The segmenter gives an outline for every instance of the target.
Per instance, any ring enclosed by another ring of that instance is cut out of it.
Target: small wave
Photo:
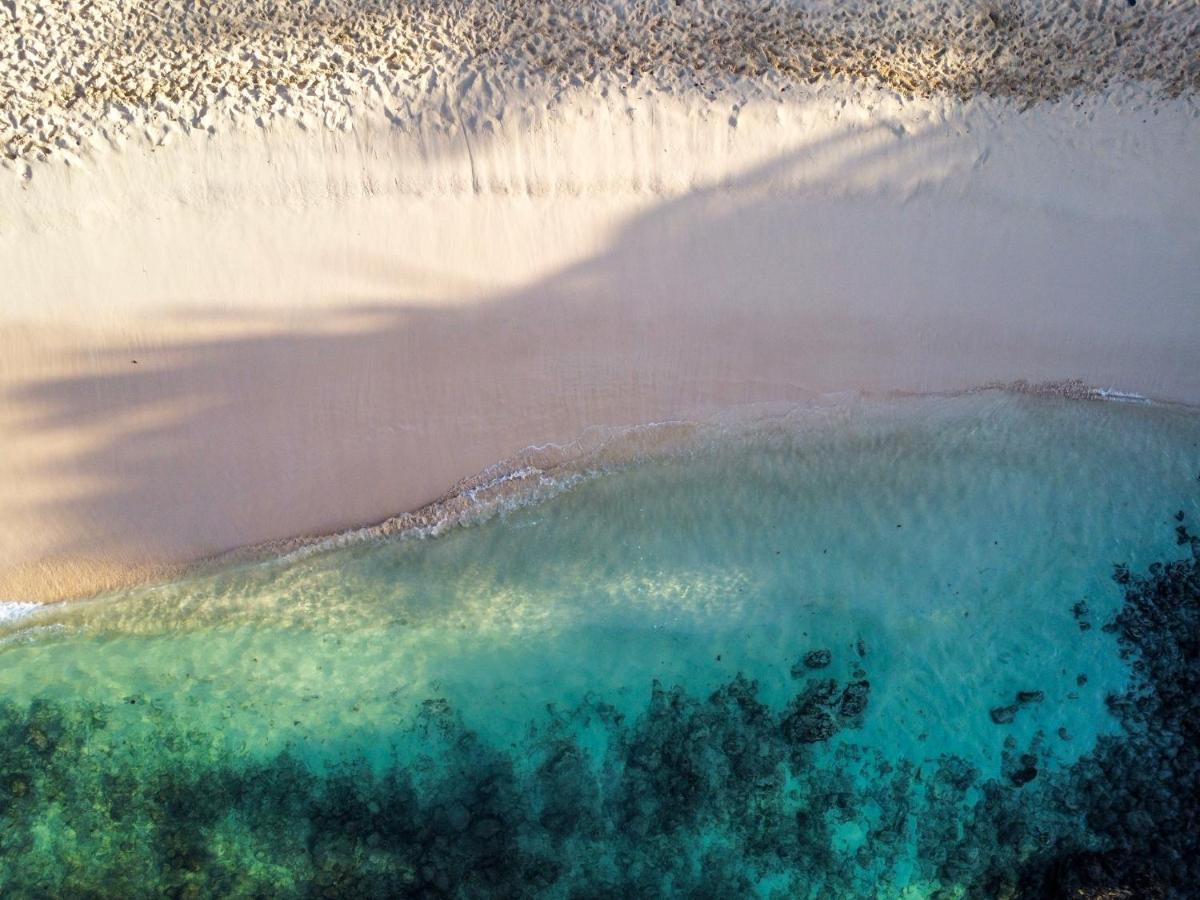
[[[1152,402],[1149,398],[1139,394],[1131,392],[1120,391],[1115,389],[1093,389],[1092,393],[1095,398],[1113,402],[1132,403],[1146,405]]]
[[[378,523],[331,534],[274,541],[232,551],[201,563],[198,568],[220,567],[241,562],[286,563],[355,544],[385,538],[434,538],[452,529],[477,524],[503,514],[550,499],[592,478],[651,457],[661,457],[686,447],[702,426],[691,422],[671,421],[624,427],[592,427],[573,443],[534,445],[457,483],[442,497],[414,511],[401,513]]]
[[[1042,382],[1030,382],[1025,380],[988,384],[975,391],[998,390],[1014,393],[1074,400],[1086,400],[1131,403],[1146,405],[1154,403],[1151,399],[1137,393],[1110,388],[1098,388],[1079,379]]]
[[[659,459],[694,451],[720,437],[766,433],[774,427],[787,433],[856,411],[861,414],[887,413],[894,402],[937,401],[988,393],[1011,394],[1077,401],[1098,401],[1158,405],[1142,395],[1109,388],[1096,388],[1078,379],[1039,383],[1020,380],[946,392],[886,393],[847,391],[814,396],[804,403],[759,403],[727,408],[702,421],[673,420],[632,426],[593,426],[574,442],[533,445],[460,481],[439,498],[414,511],[397,514],[382,521],[329,534],[288,538],[244,547],[201,561],[188,569],[191,575],[239,564],[284,564],[325,552],[380,539],[433,538],[459,527],[474,525],[515,510],[547,501],[591,479],[655,457]]]
[[[7,625],[22,619],[43,608],[43,604],[31,602],[11,601],[0,601],[0,626]]]

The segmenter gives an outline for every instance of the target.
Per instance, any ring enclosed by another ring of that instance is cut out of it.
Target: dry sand
[[[172,572],[196,559],[248,544],[351,527],[428,503],[460,479],[530,444],[569,442],[589,426],[703,418],[734,404],[803,401],[830,393],[958,390],[992,382],[1064,380],[1200,404],[1200,118],[1194,48],[1200,17],[1192,3],[1122,3],[717,5],[505,4],[296,4],[57,3],[0,5],[0,142],[6,153],[0,188],[0,599],[72,597]]]

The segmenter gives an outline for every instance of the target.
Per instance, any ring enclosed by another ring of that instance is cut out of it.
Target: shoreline
[[[1090,387],[1078,381],[1033,384],[1026,382],[984,385],[963,390],[921,394],[907,393],[873,396],[845,393],[812,399],[802,405],[756,404],[724,410],[705,421],[654,422],[622,427],[593,426],[566,444],[531,445],[460,480],[430,503],[377,520],[322,534],[299,534],[238,547],[152,572],[125,571],[116,585],[79,597],[20,598],[0,597],[0,627],[8,626],[50,606],[103,599],[115,593],[170,584],[187,578],[201,578],[241,566],[284,565],[311,556],[385,539],[424,539],[483,523],[510,511],[548,501],[586,481],[642,463],[688,454],[712,445],[714,441],[746,439],[779,429],[793,435],[799,427],[811,438],[819,438],[830,426],[826,416],[861,426],[870,421],[892,430],[918,405],[993,395],[1072,404],[1130,405],[1144,409],[1200,415],[1200,407],[1154,400],[1122,391]]]
[[[568,442],[592,424],[701,419],[723,408],[761,402],[795,403],[835,391],[935,393],[994,383],[1078,380],[1169,401],[1200,403],[1194,348],[1200,343],[1200,208],[1177,185],[1200,161],[1193,101],[1154,101],[1158,116],[1100,97],[1020,111],[1010,102],[905,101],[865,89],[844,97],[826,86],[786,103],[747,102],[731,125],[726,105],[692,94],[645,97],[631,117],[622,98],[581,95],[575,113],[560,109],[539,125],[513,118],[466,154],[429,158],[426,146],[383,124],[344,138],[288,131],[205,137],[161,151],[98,157],[90,169],[49,169],[6,200],[0,268],[10,274],[0,326],[0,483],[0,596],[53,600],[159,578],[198,558],[299,533],[329,533],[425,506],[462,478],[531,443]]]
[[[179,574],[185,576],[246,564],[283,564],[299,558],[385,538],[424,539],[489,520],[495,514],[544,502],[596,475],[603,476],[628,466],[694,451],[723,436],[743,438],[769,428],[795,429],[797,419],[824,415],[886,417],[902,414],[899,406],[995,394],[1071,403],[1126,404],[1200,416],[1200,406],[1152,400],[1137,394],[1087,386],[1078,381],[1032,384],[1025,382],[984,385],[957,391],[870,396],[858,395],[814,398],[805,404],[781,409],[771,403],[726,409],[706,421],[649,422],[625,427],[593,426],[568,444],[531,445],[459,481],[438,498],[414,510],[403,511],[377,521],[326,534],[300,535],[238,548],[190,563]]]

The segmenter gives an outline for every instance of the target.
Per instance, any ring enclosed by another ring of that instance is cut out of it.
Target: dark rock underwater
[[[899,896],[905,885],[888,880],[898,858],[915,840],[918,861],[909,881],[931,897],[1197,897],[1200,869],[1200,546],[1179,515],[1177,539],[1187,556],[1138,571],[1116,566],[1124,606],[1108,625],[1134,672],[1128,689],[1107,699],[1122,728],[1066,769],[1045,766],[1047,734],[1023,746],[1006,734],[1006,723],[1042,699],[1036,684],[990,714],[1002,749],[1001,777],[989,779],[960,758],[944,755],[933,765],[895,764],[854,743],[854,732],[871,713],[870,654],[861,647],[850,679],[821,678],[830,652],[797,647],[795,694],[781,710],[764,704],[754,681],[738,675],[707,697],[653,683],[644,713],[631,720],[596,696],[568,711],[555,710],[518,746],[495,748],[469,729],[443,699],[427,700],[413,725],[426,750],[418,759],[395,754],[389,766],[351,758],[333,771],[315,770],[289,752],[260,763],[207,752],[215,737],[187,730],[162,713],[145,744],[97,748],[111,710],[101,706],[39,699],[27,707],[0,704],[0,895],[7,897],[627,897],[858,896],[872,883],[880,896]],[[48,852],[41,835],[49,828],[73,831],[78,853]],[[857,850],[847,848],[846,824],[866,832]],[[985,705],[967,715],[989,716]]]

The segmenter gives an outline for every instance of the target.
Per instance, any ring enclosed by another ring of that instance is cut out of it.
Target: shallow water
[[[562,470],[558,495],[431,538],[390,537],[280,561],[240,564],[181,582],[46,611],[0,627],[6,758],[0,893],[131,893],[346,895],[740,896],[950,896],[1083,828],[1054,780],[1121,727],[1104,700],[1128,685],[1131,667],[1104,626],[1123,603],[1112,566],[1178,558],[1174,512],[1197,512],[1200,416],[1167,408],[989,393],[875,405],[856,403],[700,430],[671,449],[606,472]],[[1011,811],[1004,841],[994,834],[997,805]],[[828,650],[826,668],[804,664],[814,650]]]

